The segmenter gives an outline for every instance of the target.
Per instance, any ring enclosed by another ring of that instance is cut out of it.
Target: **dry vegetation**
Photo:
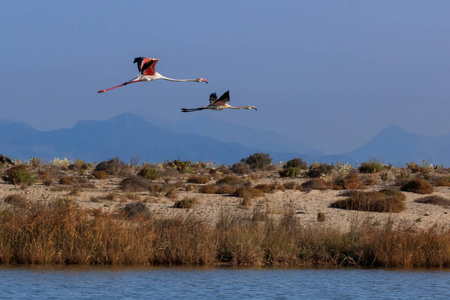
[[[340,163],[307,165],[300,157],[276,166],[267,154],[257,153],[230,166],[216,165],[208,163],[175,160],[157,164],[127,164],[116,158],[96,164],[88,164],[80,160],[73,163],[44,163],[35,157],[30,162],[0,165],[0,263],[57,264],[170,265],[263,265],[344,266],[431,267],[450,268],[450,220],[448,212],[450,208],[450,170],[442,167],[420,166],[411,162],[404,168],[397,168],[372,161],[354,167]]]

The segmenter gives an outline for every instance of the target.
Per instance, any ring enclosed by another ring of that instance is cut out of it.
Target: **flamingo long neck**
[[[251,107],[250,106],[240,107],[234,107],[230,105],[227,105],[227,108],[234,109],[251,109]]]
[[[157,79],[169,80],[167,81],[182,82],[198,82],[198,79],[177,79],[169,78],[159,74],[160,76],[161,77]]]

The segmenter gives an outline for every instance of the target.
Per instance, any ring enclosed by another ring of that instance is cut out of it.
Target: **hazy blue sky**
[[[176,122],[205,114],[251,127],[275,131],[331,154],[352,150],[367,142],[381,130],[395,124],[417,133],[436,136],[450,133],[450,1],[379,0],[375,1],[298,1],[149,1],[56,1],[3,1],[0,5],[0,97],[1,101],[0,118],[26,122],[38,129],[46,130],[71,127],[81,120],[106,120],[124,112],[136,113],[148,120]],[[139,56],[155,57],[161,59],[155,69],[165,76],[177,78],[207,77],[209,84],[158,81],[127,86],[102,94],[96,94],[97,90],[110,87],[135,77],[138,71],[132,59]],[[222,93],[230,89],[231,105],[256,105],[259,111],[204,111],[188,114],[180,113],[180,107],[197,107],[207,104],[210,92]]]

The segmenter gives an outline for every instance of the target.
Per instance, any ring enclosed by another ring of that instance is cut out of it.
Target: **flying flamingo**
[[[202,110],[206,109],[217,110],[223,110],[227,108],[234,109],[249,109],[247,110],[253,109],[257,110],[258,109],[254,106],[250,105],[243,107],[234,107],[228,104],[230,100],[229,91],[228,91],[218,98],[217,97],[216,93],[212,93],[210,96],[210,104],[206,106],[198,108],[194,108],[190,109],[182,108],[182,112],[189,112]]]
[[[140,75],[134,79],[116,86],[107,89],[99,90],[98,93],[102,93],[119,87],[127,85],[131,83],[140,82],[151,81],[161,79],[170,81],[181,82],[203,82],[208,83],[206,79],[202,78],[194,79],[174,79],[166,77],[162,75],[155,71],[155,65],[160,60],[156,58],[136,57],[133,63],[137,63],[137,65]]]

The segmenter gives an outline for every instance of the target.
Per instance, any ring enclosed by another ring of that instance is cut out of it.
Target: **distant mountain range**
[[[412,161],[420,163],[424,160],[436,164],[450,165],[450,135],[434,138],[411,133],[397,126],[386,129],[368,143],[357,150],[339,155],[325,155],[312,147],[272,132],[253,129],[206,117],[167,126],[158,126],[135,115],[126,113],[106,121],[81,121],[72,128],[49,131],[39,131],[24,123],[0,120],[0,154],[15,158],[28,159],[36,157],[49,161],[55,158],[81,159],[90,162],[98,162],[118,156],[126,162],[133,158],[139,158],[141,162],[161,162],[174,159],[201,161],[209,161],[226,164],[231,164],[256,152],[269,153],[275,162],[301,157],[310,164],[315,161],[332,163],[338,161],[353,164],[375,158],[382,162],[403,166],[408,162]]]

